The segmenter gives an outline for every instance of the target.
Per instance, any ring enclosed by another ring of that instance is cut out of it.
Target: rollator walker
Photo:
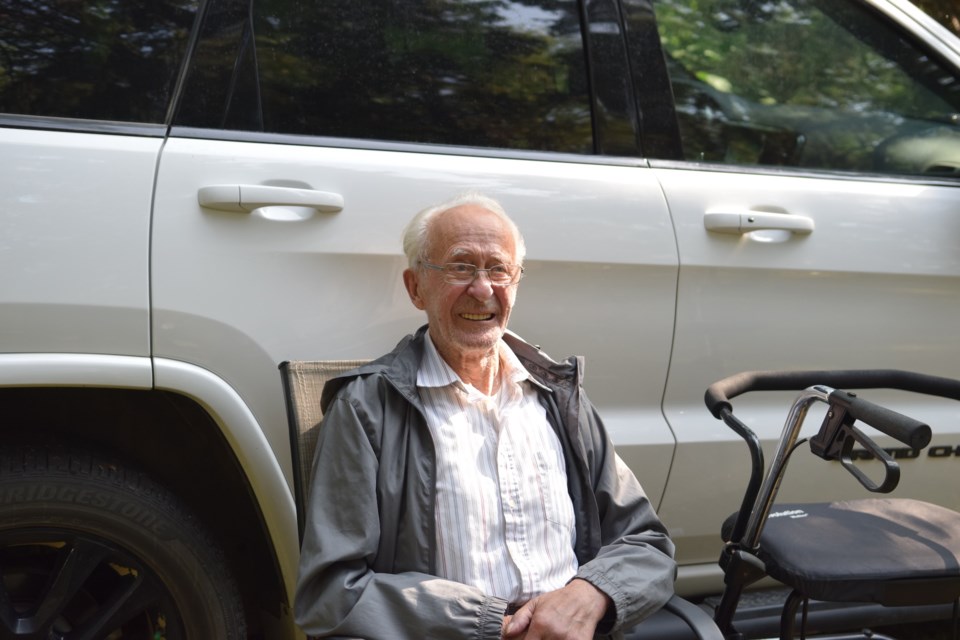
[[[809,601],[848,603],[874,603],[888,607],[927,605],[952,605],[953,637],[957,638],[957,608],[960,595],[960,513],[915,499],[876,497],[816,504],[774,504],[790,456],[805,440],[798,439],[810,406],[819,401],[828,405],[818,433],[809,439],[810,452],[824,460],[837,461],[871,493],[888,494],[896,488],[900,478],[899,463],[857,426],[858,420],[918,451],[930,444],[931,428],[922,422],[865,400],[847,389],[894,389],[960,400],[960,381],[896,370],[749,372],[728,377],[710,386],[704,396],[708,410],[746,441],[751,457],[751,474],[739,511],[724,524],[722,536],[725,543],[720,560],[726,585],[714,618],[726,640],[739,640],[746,637],[735,629],[734,615],[746,587],[768,575],[792,589],[783,606],[780,622],[780,638],[791,639],[797,635],[798,617],[802,635]],[[770,469],[764,477],[764,461],[759,439],[750,428],[733,414],[732,399],[755,391],[800,391],[789,411]],[[854,463],[864,455],[853,447],[859,447],[882,464],[882,478],[875,482]],[[960,477],[943,477],[943,482],[960,488]],[[867,632],[832,638],[882,637]]]

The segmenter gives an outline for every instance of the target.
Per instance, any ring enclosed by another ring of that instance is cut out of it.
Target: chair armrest
[[[714,622],[710,614],[700,607],[675,595],[662,607],[662,609],[635,627],[628,630],[624,636],[629,640],[725,640],[719,628]]]

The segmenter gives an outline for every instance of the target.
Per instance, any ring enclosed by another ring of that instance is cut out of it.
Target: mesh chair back
[[[305,507],[311,479],[311,469],[322,417],[320,400],[324,384],[330,379],[365,364],[368,360],[330,360],[326,361],[284,361],[279,367],[281,374],[287,411],[294,480],[294,494],[297,512],[298,532],[302,543],[305,518]]]

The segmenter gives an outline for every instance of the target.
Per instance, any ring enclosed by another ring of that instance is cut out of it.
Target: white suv
[[[960,43],[946,30],[904,0],[807,0],[688,2],[681,0],[327,0],[139,0],[100,2],[0,2],[0,462],[0,636],[60,637],[84,629],[93,637],[288,638],[298,552],[290,447],[277,364],[290,359],[353,359],[379,356],[423,321],[401,287],[400,229],[416,210],[470,188],[500,199],[525,233],[529,252],[512,328],[553,355],[586,355],[588,391],[678,544],[679,592],[692,597],[717,590],[720,521],[737,507],[749,471],[745,448],[702,405],[708,383],[741,370],[883,367],[960,377]],[[901,492],[956,508],[960,428],[956,407],[871,394],[934,425],[934,444],[924,453],[896,450],[905,465]],[[838,469],[796,462],[783,489],[784,500],[827,499],[861,492]],[[778,397],[738,407],[766,442],[778,434],[788,402]]]

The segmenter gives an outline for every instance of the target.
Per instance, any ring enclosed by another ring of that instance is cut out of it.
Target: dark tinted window
[[[26,0],[0,0],[0,112],[18,114],[131,122],[164,123],[199,1],[155,0],[48,0],[41,2]]]
[[[724,0],[692,4],[684,0],[656,0],[657,19],[670,70],[685,158],[691,160],[743,165],[777,165],[831,170],[899,174],[960,175],[960,82],[955,71],[938,61],[934,54],[923,50],[881,17],[858,3],[834,0],[781,0],[759,3],[748,0]]]
[[[221,2],[212,7],[202,32],[197,64],[192,72],[177,124],[286,133],[399,141],[578,152],[591,152],[593,143],[583,47],[577,0],[328,0],[324,2],[257,0],[252,21],[243,2]]]

